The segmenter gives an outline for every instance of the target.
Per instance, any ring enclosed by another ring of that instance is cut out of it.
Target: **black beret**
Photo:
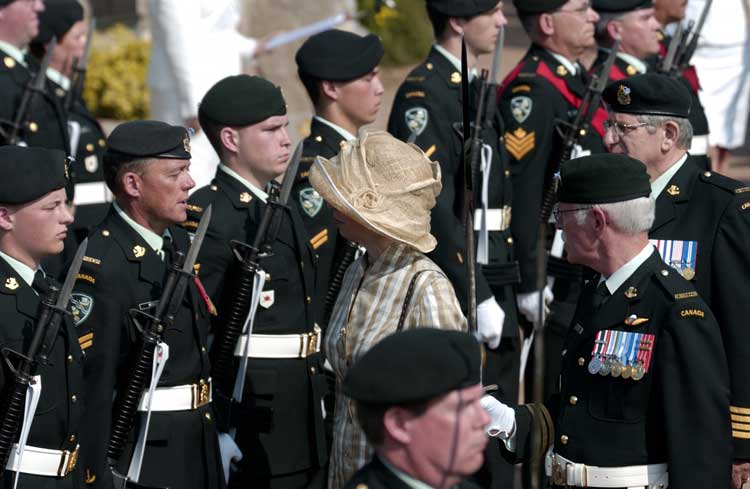
[[[653,7],[653,0],[593,0],[592,6],[598,13],[623,13]]]
[[[553,11],[561,7],[566,4],[568,0],[513,0],[514,5],[520,15],[533,15],[545,13]]]
[[[480,346],[473,336],[464,332],[440,330],[432,328],[418,328],[392,334],[378,343],[362,356],[348,371],[343,384],[344,393],[356,401],[387,405],[406,404],[429,400],[454,390],[476,385],[480,382],[481,356]]]
[[[500,0],[427,0],[427,5],[436,11],[446,16],[453,17],[470,17],[478,15],[493,9],[500,3]]]
[[[259,77],[241,74],[224,78],[212,86],[205,95],[199,105],[199,116],[201,120],[206,119],[217,124],[238,127],[243,127],[252,125],[272,117],[286,114],[287,110],[286,104],[280,88],[269,81]]]
[[[68,161],[65,153],[61,150],[32,147],[10,146],[0,146],[0,165],[3,169],[3,177],[0,181],[0,203],[7,204],[21,204],[32,201],[52,191],[65,187],[68,179]]]
[[[117,126],[108,137],[106,153],[120,155],[129,156],[133,159],[154,158],[177,159],[190,159],[190,137],[188,131],[184,127],[171,125],[161,121],[143,120],[137,120],[123,123]]]
[[[561,165],[560,180],[558,184],[558,201],[567,203],[588,204],[601,204],[625,201],[649,196],[651,192],[650,180],[645,165],[641,162],[625,155],[605,153],[582,157],[565,162]]]
[[[322,80],[345,81],[356,79],[370,73],[380,62],[384,53],[384,48],[382,43],[376,35],[372,34],[363,37],[350,32],[333,29],[315,35],[306,40],[297,52],[295,58],[300,75],[305,75]]]
[[[39,14],[39,33],[33,42],[42,43],[47,43],[55,36],[59,42],[76,22],[83,20],[84,16],[83,6],[76,0],[45,0],[45,10]]]
[[[0,8],[4,7],[12,3],[16,0],[0,0]]]
[[[603,98],[612,112],[669,116],[685,118],[689,116],[692,102],[690,90],[676,79],[665,75],[653,73],[647,73],[628,78],[609,84],[603,94]]]

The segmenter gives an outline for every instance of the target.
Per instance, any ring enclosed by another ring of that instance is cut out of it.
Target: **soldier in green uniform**
[[[283,211],[277,237],[271,244],[271,256],[262,259],[261,268],[268,274],[260,297],[252,334],[249,338],[247,375],[242,399],[230,403],[231,392],[214,392],[231,416],[222,423],[236,429],[236,439],[243,456],[229,482],[229,487],[303,488],[323,486],[323,468],[327,461],[321,402],[326,389],[321,350],[321,329],[315,321],[315,280],[316,258],[296,206],[289,206]],[[230,247],[232,239],[253,245],[267,202],[267,186],[287,169],[291,151],[286,104],[279,88],[263,78],[240,75],[225,78],[212,86],[199,105],[199,123],[222,160],[210,185],[196,191],[190,198],[186,228],[194,229],[206,206],[212,205],[212,219],[199,258],[201,263],[200,276],[218,311],[214,324],[218,335],[226,322],[235,292],[235,280],[238,263]],[[241,350],[237,350],[234,361],[239,365]]]
[[[306,89],[315,111],[310,128],[310,135],[304,140],[303,155],[291,198],[298,207],[310,239],[310,243],[318,256],[318,275],[316,287],[319,292],[318,313],[323,325],[327,324],[346,267],[353,261],[356,245],[339,236],[330,208],[308,182],[308,177],[311,166],[317,156],[329,159],[339,154],[341,142],[355,139],[360,128],[375,121],[384,91],[379,75],[378,65],[384,53],[384,48],[378,37],[372,34],[364,37],[348,32],[333,29],[311,37],[301,46],[296,55],[299,77]],[[331,282],[338,276],[337,283]]]
[[[67,182],[66,155],[58,150],[6,146],[0,148],[0,165],[3,169],[3,178],[0,182],[0,317],[0,347],[25,355],[30,344],[41,301],[47,295],[52,279],[40,268],[41,259],[61,252],[67,230],[73,219],[65,204],[65,186]],[[80,431],[84,424],[83,411],[84,406],[83,359],[72,322],[64,318],[47,361],[37,366],[41,390],[23,455],[20,460],[14,443],[0,483],[1,487],[12,487],[17,470],[19,487],[42,489],[75,489],[83,487],[81,464],[77,463]],[[0,371],[0,381],[6,387],[14,378],[4,361]]]
[[[533,456],[542,457],[550,446],[545,462],[554,487],[659,488],[729,488],[732,451],[729,411],[729,379],[722,339],[716,318],[692,285],[661,259],[658,251],[649,243],[648,234],[655,215],[649,176],[643,163],[622,155],[600,154],[563,162],[558,190],[557,224],[565,233],[569,261],[590,267],[598,273],[584,286],[575,316],[564,343],[561,378],[558,390],[545,403],[521,406],[499,423],[498,434],[504,441],[503,452],[513,460],[527,460]]]
[[[610,152],[625,154],[644,161],[651,179],[652,196],[656,201],[656,218],[648,234],[661,252],[663,259],[692,283],[716,316],[730,372],[731,402],[728,413],[731,417],[735,464],[735,471],[746,471],[750,465],[750,383],[747,360],[750,356],[750,331],[747,327],[747,319],[750,315],[750,302],[741,298],[750,296],[750,188],[740,182],[716,173],[702,170],[690,162],[691,126],[689,120],[690,92],[681,82],[663,75],[645,74],[612,83],[603,94],[612,114],[605,142]]]
[[[402,140],[413,139],[429,158],[440,163],[442,190],[432,211],[431,231],[438,240],[437,248],[427,256],[444,269],[466,311],[469,286],[464,262],[466,251],[463,212],[464,173],[463,158],[463,115],[461,61],[461,40],[465,38],[470,72],[470,99],[467,104],[472,122],[477,109],[479,85],[475,67],[479,57],[493,52],[501,26],[507,23],[502,11],[502,3],[495,0],[468,1],[428,0],[427,9],[435,36],[435,43],[424,62],[409,73],[397,92],[389,119],[388,131]],[[483,382],[500,386],[497,396],[509,403],[517,403],[519,383],[520,345],[514,287],[518,282],[518,267],[514,258],[511,231],[511,184],[507,157],[500,141],[503,130],[498,112],[492,107],[492,116],[486,124],[482,136],[485,146],[484,169],[475,173],[480,176],[474,183],[475,231],[481,230],[482,216],[486,216],[487,234],[483,245],[483,233],[477,233],[478,253],[483,250],[486,264],[477,264],[476,279],[477,319],[480,339],[489,346]],[[494,460],[491,452],[481,478],[491,479],[497,487],[506,487],[512,483],[512,469],[501,460]]]

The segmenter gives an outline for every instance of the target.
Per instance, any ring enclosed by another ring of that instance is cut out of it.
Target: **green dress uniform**
[[[28,145],[53,149],[60,149],[69,154],[69,140],[66,123],[67,119],[64,109],[57,98],[49,90],[48,84],[44,92],[33,97],[33,103],[28,107],[25,125],[19,132],[20,140]],[[20,59],[0,48],[0,91],[3,95],[0,99],[0,144],[8,144],[7,136],[10,132],[26,88],[39,67],[38,63],[30,56]]]
[[[295,341],[302,346],[304,337],[310,338],[294,357],[276,357],[271,349],[254,353],[249,359],[244,394],[241,402],[231,405],[231,418],[222,421],[237,430],[236,441],[243,453],[243,458],[230,478],[229,487],[246,487],[264,480],[298,474],[311,474],[324,465],[327,459],[321,402],[326,389],[322,355],[319,351],[320,329],[315,322],[315,256],[296,207],[290,206],[284,211],[278,236],[272,247],[272,255],[262,259],[261,265],[267,274],[256,317],[250,344],[264,336],[272,341]],[[200,276],[208,294],[216,305],[219,315],[214,323],[217,333],[223,322],[223,314],[231,307],[234,279],[238,264],[230,246],[232,239],[252,245],[266,205],[244,184],[224,171],[221,165],[211,185],[198,190],[191,197],[186,227],[194,229],[204,209],[212,204],[212,219],[199,256]],[[227,399],[229,393],[216,391],[215,395]]]
[[[399,139],[408,140],[413,130],[417,135],[415,142],[431,160],[439,162],[441,170],[442,188],[431,214],[431,232],[437,239],[437,248],[427,255],[446,273],[464,310],[467,306],[468,280],[464,259],[466,245],[462,215],[464,184],[461,74],[446,56],[433,46],[426,60],[410,72],[396,94],[387,130]],[[486,383],[499,385],[498,398],[513,404],[517,403],[520,356],[520,342],[518,332],[518,318],[514,289],[519,279],[518,264],[515,260],[511,232],[511,188],[510,171],[501,140],[502,124],[498,112],[494,111],[492,122],[485,127],[482,136],[485,144],[491,148],[490,166],[486,173],[477,170],[479,177],[474,183],[475,209],[482,208],[483,186],[486,186],[488,215],[493,221],[488,224],[488,265],[477,265],[476,280],[476,296],[477,304],[493,297],[506,314],[500,347],[489,354],[483,379]],[[474,82],[470,86],[470,105],[472,112],[477,110],[478,83]],[[479,221],[475,213],[474,223],[477,230]]]
[[[542,450],[534,455],[541,456],[549,445],[554,445],[554,453],[578,464],[606,468],[667,463],[669,488],[730,487],[731,439],[729,421],[729,384],[725,355],[716,319],[692,286],[662,261],[655,249],[647,260],[597,309],[594,303],[599,277],[588,282],[583,291],[575,319],[564,343],[560,390],[544,404],[519,407],[516,411],[516,455],[522,458],[533,455],[531,435],[540,437]],[[652,340],[640,343],[650,354],[650,366],[639,380],[590,371],[597,341],[601,333],[640,334],[642,339]],[[565,463],[552,468],[554,486],[566,486]]]
[[[112,488],[112,480],[106,457],[113,415],[113,395],[127,384],[133,357],[141,334],[129,315],[131,308],[151,313],[161,295],[169,264],[176,250],[186,254],[190,244],[187,233],[179,227],[170,227],[171,245],[165,242],[164,261],[136,230],[119,214],[113,206],[104,220],[90,233],[87,251],[73,294],[74,313],[80,345],[86,356],[85,370],[88,415],[82,438],[83,454],[87,483],[94,487]],[[224,488],[213,406],[201,397],[191,408],[172,411],[152,411],[141,475],[139,483],[158,487],[189,488]],[[163,341],[170,346],[169,358],[157,388],[192,385],[197,392],[211,378],[207,349],[209,328],[208,309],[195,284],[191,281],[172,326],[164,331]],[[139,412],[126,450],[117,467],[120,474],[127,474],[133,448],[140,425],[145,419],[145,412]]]
[[[70,489],[83,487],[82,466],[77,460],[79,452],[79,436],[85,425],[83,414],[84,404],[83,358],[72,322],[64,318],[47,364],[38,365],[38,373],[41,377],[42,391],[27,442],[27,450],[32,447],[68,452],[67,464],[61,459],[61,477],[51,477],[21,473],[18,487],[45,489]],[[0,322],[0,346],[25,355],[33,335],[41,298],[37,293],[5,259],[0,258],[0,312],[3,318]],[[2,487],[13,487],[15,472],[5,469]],[[12,374],[3,362],[3,376],[6,382],[12,380]],[[24,464],[31,461],[32,455],[26,452]]]

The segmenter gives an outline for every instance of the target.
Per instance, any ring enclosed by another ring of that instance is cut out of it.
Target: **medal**
[[[611,370],[610,374],[614,377],[616,378],[620,376],[622,374],[623,368],[619,361],[613,361],[612,363]]]
[[[602,361],[601,356],[605,342],[604,338],[605,336],[605,331],[599,331],[598,333],[592,349],[592,357],[588,364],[588,372],[593,375],[599,372],[602,365]]]
[[[639,363],[634,368],[632,376],[633,380],[638,381],[642,379],[645,373],[643,365]]]
[[[633,367],[628,365],[629,366],[624,367],[621,375],[623,379],[627,379],[631,377],[632,377],[633,371]]]
[[[599,374],[603,376],[609,375],[611,371],[612,363],[612,359],[614,347],[614,332],[609,330],[605,332],[605,339],[604,350],[605,354],[603,355],[602,364],[599,370]]]
[[[606,359],[602,362],[602,366],[600,367],[599,374],[603,376],[608,376],[611,371],[611,367],[610,360]]]
[[[598,356],[593,356],[588,365],[588,372],[593,375],[594,374],[598,373],[602,365],[602,361],[601,360]]]

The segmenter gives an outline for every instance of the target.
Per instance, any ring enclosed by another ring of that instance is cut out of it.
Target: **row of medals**
[[[603,376],[611,375],[613,377],[621,377],[625,379],[631,378],[637,381],[642,379],[645,373],[645,369],[642,363],[639,362],[635,365],[625,365],[617,358],[610,356],[603,357],[599,355],[593,356],[588,365],[588,370],[590,374],[599,374]]]

